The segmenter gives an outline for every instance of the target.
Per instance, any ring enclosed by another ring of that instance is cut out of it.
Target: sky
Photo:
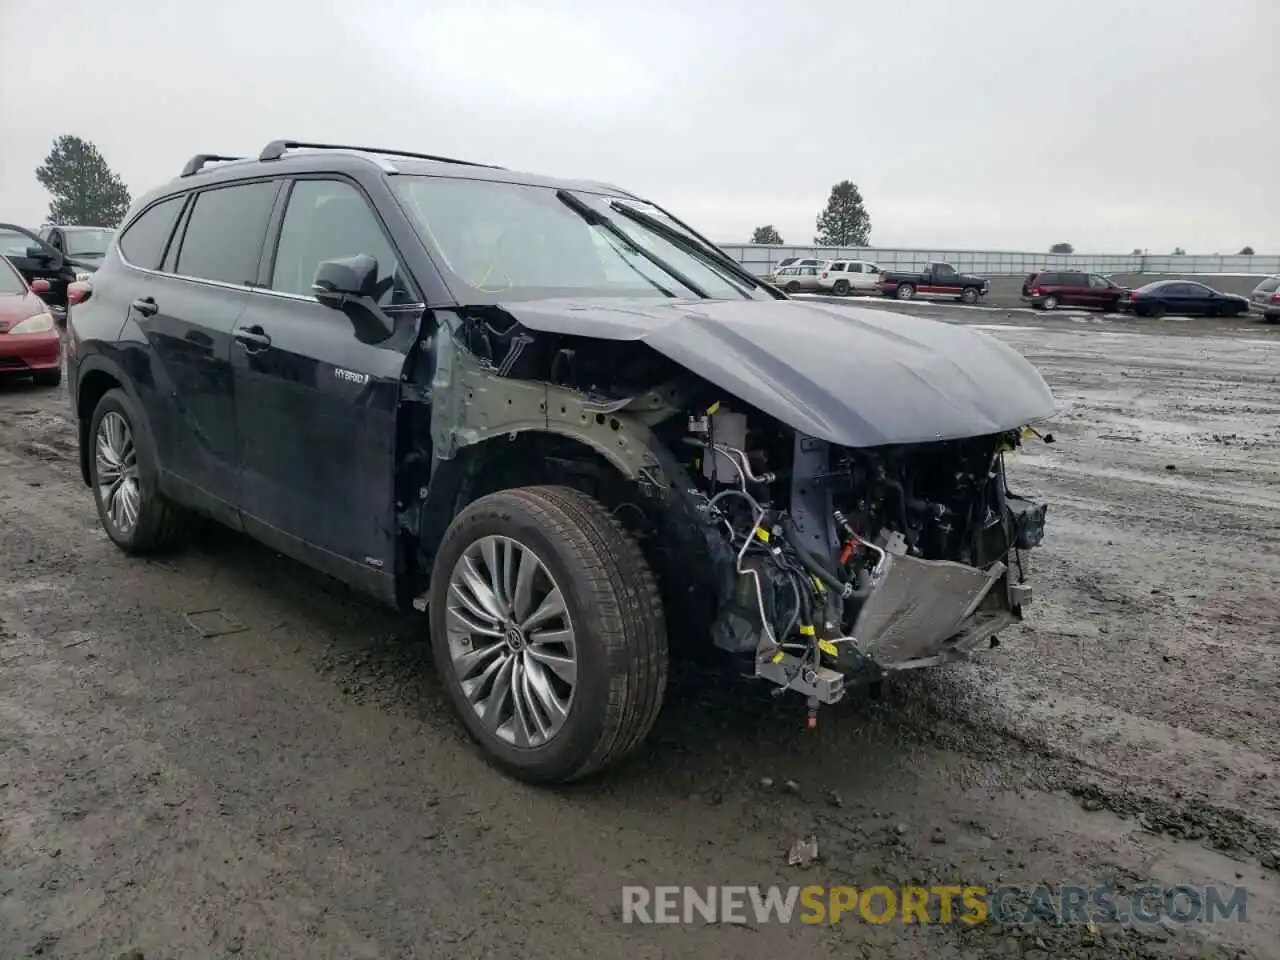
[[[771,222],[787,242],[808,244],[833,183],[849,178],[859,186],[871,216],[873,246],[1038,251],[1065,240],[1079,252],[1234,253],[1244,246],[1280,255],[1280,3],[1275,0],[1040,0],[906,0],[898,4],[832,0],[707,0],[456,2],[448,0],[363,0],[362,4],[289,1],[60,0],[55,6],[0,0],[0,220],[39,226],[49,204],[33,173],[59,134],[71,133],[94,142],[136,196],[170,179],[195,152],[252,154],[275,138],[366,144],[444,154],[540,173],[613,182],[658,202],[720,243],[745,243],[756,226]]]

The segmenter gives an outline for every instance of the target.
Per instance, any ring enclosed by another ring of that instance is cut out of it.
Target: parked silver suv
[[[1250,311],[1261,316],[1269,323],[1280,322],[1280,275],[1265,278],[1250,294]]]

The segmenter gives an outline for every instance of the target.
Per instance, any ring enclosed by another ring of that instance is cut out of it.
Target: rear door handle
[[[154,316],[158,312],[159,308],[153,297],[143,297],[133,301],[132,308],[144,317]]]
[[[244,346],[247,352],[254,353],[267,349],[271,346],[271,338],[260,325],[251,325],[253,326],[235,328],[234,336],[237,342]]]

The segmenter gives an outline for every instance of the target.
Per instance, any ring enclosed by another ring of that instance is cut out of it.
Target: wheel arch
[[[94,412],[104,395],[114,389],[121,389],[131,401],[139,421],[134,426],[154,452],[154,441],[144,408],[128,376],[116,362],[107,357],[96,354],[83,359],[77,369],[74,399],[79,445],[80,476],[87,487],[91,485],[89,462],[91,446],[89,432]]]

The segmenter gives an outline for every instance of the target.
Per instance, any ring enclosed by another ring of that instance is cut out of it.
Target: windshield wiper
[[[710,299],[710,295],[676,268],[667,263],[638,244],[609,218],[593,208],[571,192],[559,188],[556,192],[557,198],[591,225],[598,226],[620,241],[629,249],[642,256],[688,289],[696,296],[702,299]]]
[[[625,217],[645,227],[699,259],[707,260],[746,283],[752,288],[763,288],[764,284],[739,265],[720,252],[713,246],[697,237],[678,230],[647,214],[615,201],[610,201],[610,208]],[[725,277],[727,282],[746,297],[749,292]]]

